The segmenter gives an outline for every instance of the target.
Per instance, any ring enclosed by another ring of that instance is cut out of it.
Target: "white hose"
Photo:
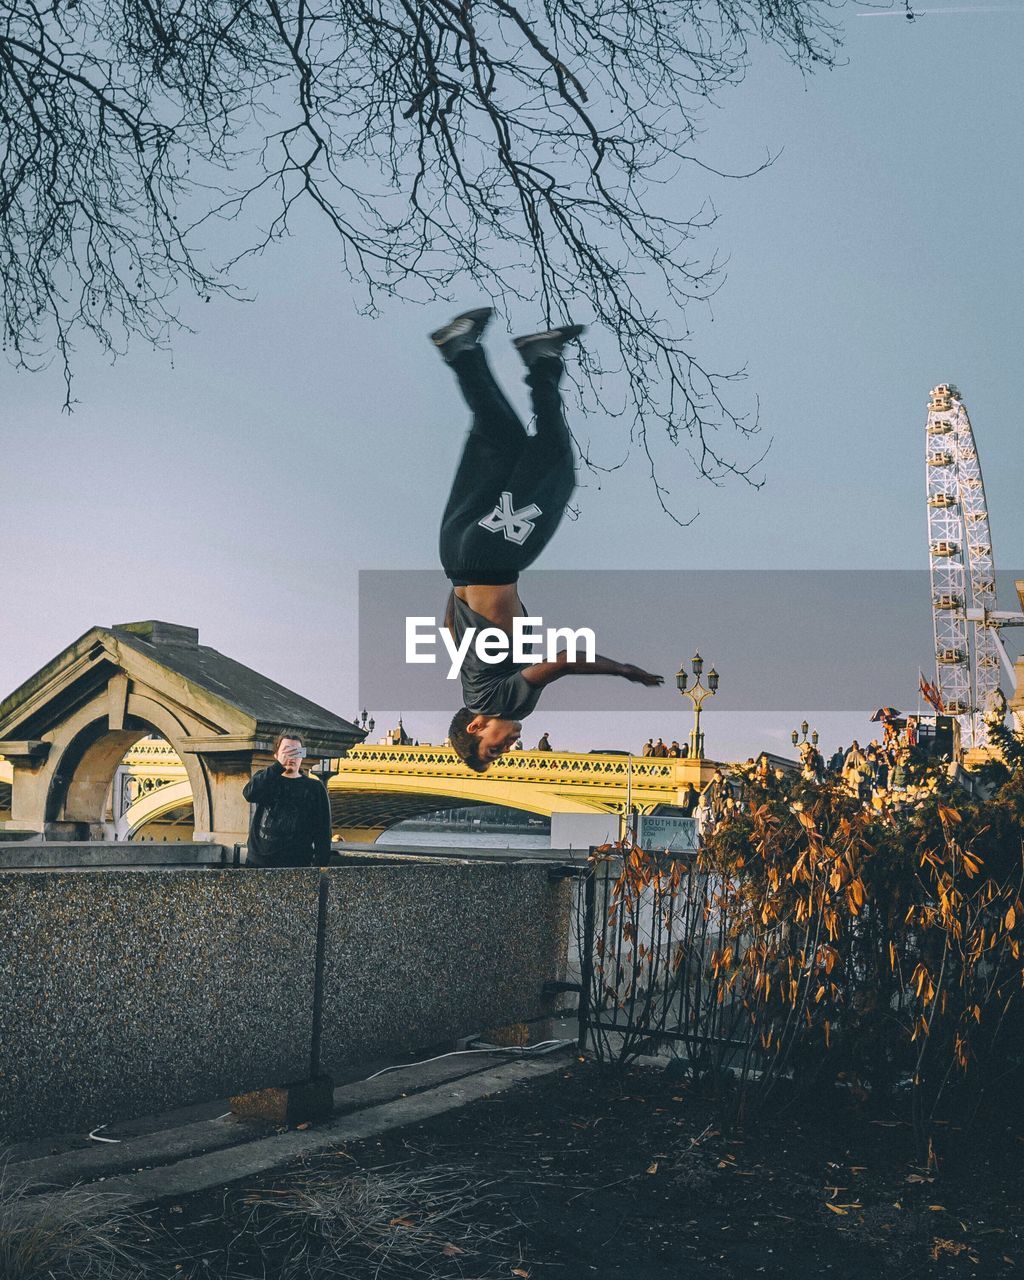
[[[99,1126],[88,1134],[89,1139],[96,1142],[112,1144],[120,1144],[122,1140],[99,1136],[100,1130],[104,1129],[108,1126],[104,1124]]]

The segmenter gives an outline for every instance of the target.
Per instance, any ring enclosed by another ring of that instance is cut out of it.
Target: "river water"
[[[454,827],[450,830],[405,830],[398,828],[390,830],[382,835],[376,843],[387,845],[430,846],[450,846],[459,848],[524,849],[550,848],[550,837],[546,831],[531,833],[480,832],[462,827]]]

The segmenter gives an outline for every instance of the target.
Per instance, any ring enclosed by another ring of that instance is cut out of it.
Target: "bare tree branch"
[[[388,296],[424,301],[465,295],[469,280],[498,300],[530,300],[551,321],[591,319],[616,335],[633,441],[649,458],[659,501],[670,509],[653,461],[651,426],[686,446],[698,473],[717,482],[731,475],[753,480],[758,463],[732,457],[735,434],[753,435],[759,423],[730,408],[727,385],[742,374],[717,374],[698,362],[688,322],[689,308],[710,298],[721,281],[719,265],[690,257],[690,243],[715,220],[686,174],[713,168],[692,153],[704,106],[720,89],[743,78],[753,43],[773,45],[802,70],[833,62],[838,41],[825,0],[302,0],[0,0],[0,250],[3,272],[0,312],[6,349],[15,362],[34,369],[55,356],[63,363],[69,396],[74,340],[84,330],[115,352],[136,335],[161,344],[176,324],[175,294],[231,290],[231,266],[288,233],[297,207],[311,203],[325,217],[340,246],[342,264],[373,310]],[[211,261],[200,238],[212,219],[235,219],[240,245],[228,261]],[[592,403],[604,373],[592,358],[584,367]]]

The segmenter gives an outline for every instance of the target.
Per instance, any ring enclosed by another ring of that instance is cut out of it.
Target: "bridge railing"
[[[172,762],[180,760],[173,748],[166,741],[154,741],[142,740],[128,750],[124,758],[124,763],[140,762],[152,760],[168,761]]]
[[[603,754],[534,751],[510,751],[492,765],[487,775],[491,780],[624,783],[630,776],[635,784],[680,785],[700,775],[702,765],[706,769],[711,763],[687,759]],[[360,744],[352,748],[345,758],[336,762],[339,772],[347,775],[356,772],[400,774],[427,774],[431,776],[465,776],[466,767],[451,747],[431,745],[409,746]]]

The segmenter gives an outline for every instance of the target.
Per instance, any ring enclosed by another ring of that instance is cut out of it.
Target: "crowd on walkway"
[[[800,743],[800,772],[806,780],[822,784],[840,784],[865,804],[879,808],[916,803],[923,794],[933,789],[941,772],[956,778],[970,791],[975,784],[963,769],[954,735],[950,734],[948,742],[936,737],[933,725],[922,725],[919,716],[881,718],[881,735],[863,746],[856,739],[846,748],[837,748],[827,760],[812,741]],[[765,782],[781,768],[767,753],[755,759],[751,758],[742,766],[722,769],[701,794],[693,811],[700,836],[706,837],[717,823],[748,805],[747,782]]]
[[[655,741],[653,737],[648,739],[643,748],[642,753],[643,757],[670,758],[689,758],[689,746],[685,744],[681,745],[677,740],[673,740],[667,746],[661,736]]]
[[[856,738],[847,749],[839,748],[826,760],[816,746],[808,741],[800,745],[801,772],[805,778],[819,782],[841,779],[850,791],[868,802],[877,793],[905,791],[910,784],[910,767],[921,754],[918,716],[910,715],[904,719],[882,719],[882,739],[875,738],[863,747]]]

